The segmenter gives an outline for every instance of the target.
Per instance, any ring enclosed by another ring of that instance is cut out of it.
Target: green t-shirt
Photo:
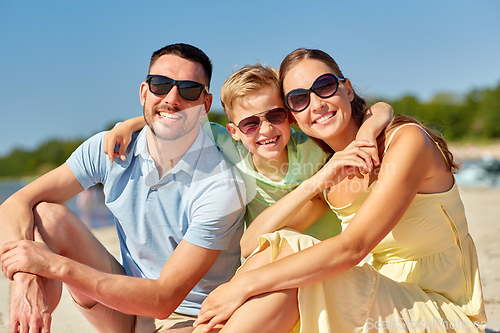
[[[247,226],[263,211],[317,172],[325,162],[328,156],[318,145],[303,132],[291,130],[291,135],[287,144],[289,164],[287,174],[281,181],[277,182],[269,179],[255,170],[250,152],[244,146],[240,141],[235,141],[224,126],[216,123],[206,123],[203,127],[203,131],[211,138],[219,149],[229,161],[235,165],[244,179],[247,190],[248,203],[245,218]],[[332,211],[328,210],[317,222],[303,232],[320,240],[324,240],[339,234],[341,230],[340,221]]]

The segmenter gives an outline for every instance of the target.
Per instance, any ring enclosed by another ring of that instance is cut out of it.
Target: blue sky
[[[221,110],[218,90],[232,71],[246,64],[258,62],[277,67],[286,54],[299,47],[319,48],[328,52],[336,59],[344,73],[364,96],[384,96],[392,99],[410,93],[424,100],[439,92],[463,93],[471,89],[497,86],[500,81],[500,2],[496,0],[388,1],[202,1],[19,1],[0,1],[0,155],[5,155],[15,147],[32,149],[51,138],[87,137],[101,130],[110,123],[142,114],[138,93],[140,82],[145,78],[151,52],[165,45],[177,42],[190,43],[204,50],[214,62],[214,73],[211,88],[214,95],[213,111]]]

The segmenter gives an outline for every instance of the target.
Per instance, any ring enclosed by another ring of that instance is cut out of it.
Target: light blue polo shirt
[[[115,217],[121,251],[121,259],[127,275],[154,279],[158,278],[165,263],[182,239],[200,247],[222,251],[213,266],[189,294],[176,311],[184,314],[197,315],[206,296],[220,284],[228,281],[234,274],[240,263],[239,241],[243,232],[243,221],[245,202],[245,190],[243,182],[235,169],[220,153],[211,140],[200,130],[195,142],[179,162],[160,179],[154,162],[148,152],[145,127],[139,133],[134,135],[126,153],[127,158],[125,162],[117,158],[111,163],[102,148],[104,132],[97,134],[82,144],[66,161],[80,183],[86,189],[98,183],[104,183],[105,203]]]

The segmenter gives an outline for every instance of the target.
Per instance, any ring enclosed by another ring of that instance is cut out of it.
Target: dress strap
[[[324,197],[324,199],[330,208],[331,209],[333,210],[335,207],[333,207],[330,203],[328,199],[328,191],[329,193],[328,189],[324,189],[322,192],[322,193]]]
[[[394,136],[397,132],[400,129],[408,125],[413,125],[418,127],[424,131],[428,136],[436,145],[438,149],[441,153],[445,160],[445,161],[449,161],[448,160],[446,156],[442,150],[438,142],[435,141],[426,129],[419,125],[414,123],[405,123],[394,130],[386,144],[383,155],[384,153],[384,156]]]

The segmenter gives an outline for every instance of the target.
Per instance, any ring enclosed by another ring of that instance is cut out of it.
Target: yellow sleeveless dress
[[[482,331],[480,324],[485,324],[486,320],[475,245],[468,231],[464,208],[455,183],[451,189],[443,193],[417,194],[404,215],[395,227],[371,252],[373,256],[371,263],[362,263],[332,278],[299,289],[298,296],[300,320],[292,332],[454,332],[473,332]],[[316,239],[288,229],[261,236],[259,250],[271,245],[273,261],[287,243],[296,252],[318,243]],[[370,193],[373,184],[363,194],[350,204],[342,208],[330,207],[340,217],[344,230]]]

